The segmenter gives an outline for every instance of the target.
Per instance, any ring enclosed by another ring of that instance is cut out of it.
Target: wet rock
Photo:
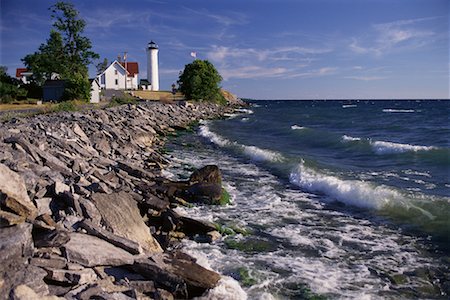
[[[222,178],[220,170],[217,165],[208,165],[194,171],[191,175],[189,181],[191,184],[198,183],[206,183],[219,184],[219,186],[222,182]]]
[[[2,208],[21,216],[23,216],[29,220],[33,220],[37,215],[37,209],[34,205],[29,198],[25,184],[24,180],[20,175],[13,171],[3,164],[0,164],[0,205]]]
[[[130,253],[96,237],[85,234],[77,233],[70,233],[70,241],[64,245],[66,257],[69,261],[78,263],[84,266],[89,267],[107,265],[115,266],[132,264],[134,259]]]
[[[187,193],[189,200],[195,202],[199,202],[207,204],[220,204],[220,200],[222,196],[222,188],[220,184],[212,183],[197,183],[188,188]]]
[[[102,216],[102,219],[107,228],[117,235],[136,242],[146,251],[151,252],[162,252],[162,249],[156,240],[152,236],[149,229],[145,224],[140,214],[137,204],[129,193],[123,192],[108,195],[96,193],[92,195],[92,200]]]

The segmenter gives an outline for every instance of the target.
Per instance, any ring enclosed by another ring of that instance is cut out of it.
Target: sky
[[[125,1],[109,0],[73,0],[73,4],[87,23],[84,35],[90,38],[95,52],[111,61],[124,51],[128,53],[128,61],[138,61],[140,70],[139,79],[147,78],[145,47],[153,39],[159,46],[160,89],[170,90],[184,66],[194,59],[190,54],[196,51],[198,59],[206,59],[214,64],[223,78],[221,86],[243,98],[265,99],[449,99],[449,27],[450,1],[446,0],[216,0],[129,0]],[[0,0],[1,17],[0,22],[0,64],[8,67],[8,73],[15,76],[15,69],[23,66],[20,59],[35,51],[48,38],[52,23],[48,8],[56,1],[44,0]],[[93,64],[90,68],[90,76],[95,76],[95,68]]]

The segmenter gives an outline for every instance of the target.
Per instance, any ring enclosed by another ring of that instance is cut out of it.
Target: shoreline
[[[189,103],[169,104],[146,102],[90,111],[57,113],[26,118],[15,118],[3,123],[0,135],[1,198],[0,207],[0,248],[3,252],[1,262],[4,268],[0,276],[0,293],[19,299],[48,296],[81,297],[100,295],[126,295],[133,298],[158,297],[163,299],[188,298],[199,296],[216,286],[221,277],[216,273],[199,266],[192,257],[178,251],[171,252],[163,251],[171,242],[200,233],[211,239],[217,238],[213,225],[184,216],[174,215],[172,209],[179,205],[189,205],[170,191],[172,183],[161,175],[168,162],[161,153],[167,136],[179,130],[186,130],[192,124],[200,120],[217,118],[233,111],[233,108],[203,103]]]

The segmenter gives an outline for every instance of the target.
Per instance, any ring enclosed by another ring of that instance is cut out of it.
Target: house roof
[[[22,77],[22,73],[25,73],[29,71],[25,68],[17,68],[16,71],[16,76],[17,78]]]
[[[135,74],[139,74],[139,70],[138,63],[136,62],[127,62],[126,64],[126,68],[129,74],[127,75],[133,78]],[[124,67],[125,67],[125,63],[124,62],[120,62],[120,64]]]

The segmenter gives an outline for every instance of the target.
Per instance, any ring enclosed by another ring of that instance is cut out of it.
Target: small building
[[[42,88],[43,90],[43,101],[46,102],[57,102],[61,101],[65,89],[66,83],[64,80],[46,80]]]
[[[89,79],[91,85],[90,94],[90,103],[99,103],[100,101],[100,85],[97,78],[92,78],[94,79]]]
[[[149,79],[141,79],[139,83],[139,88],[143,90],[151,90],[151,85],[149,81],[147,80]]]
[[[16,78],[21,81],[21,82],[25,84],[29,84],[31,81],[33,73],[27,69],[25,68],[17,68],[16,71]]]
[[[116,60],[103,72],[97,76],[101,89],[107,89],[122,90],[129,89],[134,90],[138,89],[138,80],[139,68],[137,62],[119,62]]]

